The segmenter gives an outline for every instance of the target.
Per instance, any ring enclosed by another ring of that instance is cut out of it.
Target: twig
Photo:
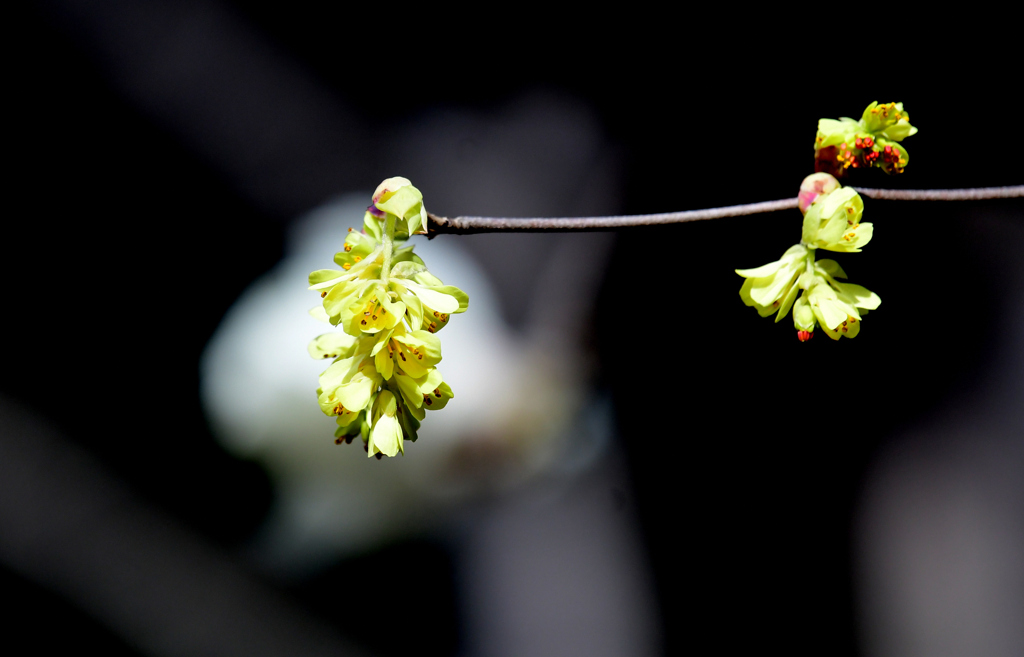
[[[429,213],[428,238],[441,234],[467,234],[497,232],[541,232],[600,231],[635,226],[658,225],[755,214],[797,208],[797,198],[764,202],[707,209],[655,214],[593,217],[541,218],[513,218],[464,216],[452,218],[442,217]],[[1024,185],[1019,186],[944,190],[896,190],[853,188],[863,195],[872,198],[890,200],[922,200],[945,201],[1024,197]]]
[[[852,188],[861,194],[870,198],[889,200],[929,201],[961,201],[1020,197],[1024,196],[1024,185],[1016,186],[962,189],[934,190],[896,190],[888,189]]]

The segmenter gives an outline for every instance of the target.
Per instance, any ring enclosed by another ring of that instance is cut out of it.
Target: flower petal
[[[777,313],[775,321],[776,323],[783,319],[788,313],[796,299],[800,289],[797,285],[792,285],[783,299]]]
[[[395,336],[395,340],[411,348],[415,348],[422,354],[431,365],[438,363],[441,359],[441,346],[440,339],[436,336],[427,331],[421,330],[411,332]]]
[[[390,272],[391,278],[411,278],[416,274],[427,270],[425,265],[411,260],[395,263]]]
[[[834,291],[826,285],[817,285],[809,291],[811,307],[820,324],[832,331],[847,318],[848,314],[838,300]]]
[[[326,269],[321,269],[310,273],[308,279],[311,290],[328,288],[338,284],[348,279],[350,274],[346,271]]]
[[[880,297],[866,288],[855,284],[834,282],[833,284],[837,289],[841,298],[858,308],[869,310],[874,310],[880,305],[881,301]]]
[[[774,307],[762,305],[752,299],[750,292],[755,281],[761,279],[746,279],[741,287],[739,294],[745,305],[754,307],[758,312],[761,317],[766,317],[777,311]]]
[[[394,191],[390,196],[385,195],[386,200],[380,200],[375,203],[376,207],[401,219],[407,219],[414,216],[418,217],[422,207],[422,195],[420,191],[409,183]]]
[[[793,313],[794,325],[798,330],[813,331],[815,327],[816,322],[814,313],[808,301],[806,293],[795,302],[793,309]]]
[[[853,188],[845,187],[836,190],[824,196],[820,202],[822,203],[821,214],[822,218],[830,218],[843,207],[848,206],[854,208],[854,213],[863,212],[863,202],[858,193]]]
[[[403,433],[399,422],[394,415],[381,415],[374,424],[370,433],[367,452],[369,457],[375,456],[378,452],[390,457],[395,457],[400,450],[404,453],[403,438]]]
[[[782,299],[798,276],[799,267],[791,265],[769,277],[751,279],[753,283],[750,289],[750,296],[757,303],[764,306],[771,306]]]
[[[461,305],[460,300],[453,295],[440,291],[444,286],[440,288],[433,288],[410,282],[404,284],[419,297],[424,304],[443,313],[451,313],[460,312]]]
[[[448,400],[454,397],[450,387],[443,381],[434,388],[424,393],[425,396],[423,406],[429,410],[442,410],[447,404]]]
[[[379,372],[385,381],[391,379],[394,369],[394,363],[390,353],[387,349],[382,349],[374,355],[375,369]]]
[[[394,328],[400,323],[406,311],[406,305],[400,301],[391,301],[389,290],[385,290],[383,286],[378,286],[375,295],[384,312],[384,326],[389,329]]]
[[[751,269],[736,269],[735,273],[746,278],[758,278],[770,276],[787,264],[781,260],[779,260]]]
[[[815,261],[815,267],[820,273],[837,278],[848,278],[845,272],[835,260],[827,259],[823,259]]]
[[[308,312],[313,318],[326,323],[331,323],[330,318],[321,304],[312,308]]]
[[[397,409],[397,401],[392,392],[388,390],[384,390],[379,393],[374,403],[374,424],[369,436],[368,447],[368,455],[373,456],[379,452],[391,457],[395,456],[399,451],[403,451],[403,435],[401,427],[396,417]]]
[[[311,357],[315,359],[319,359],[345,357],[349,357],[357,342],[356,338],[345,333],[339,332],[333,332],[316,337],[308,346],[308,351]]]
[[[347,409],[356,410],[365,408],[380,382],[380,378],[373,367],[375,376],[371,377],[366,375],[362,370],[354,376],[351,381],[338,387],[335,396]]]

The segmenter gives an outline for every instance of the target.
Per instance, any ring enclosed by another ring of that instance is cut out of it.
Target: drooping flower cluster
[[[746,279],[739,293],[745,305],[754,307],[762,317],[776,315],[776,322],[782,321],[792,308],[794,323],[801,341],[810,340],[818,324],[833,341],[843,336],[852,338],[859,334],[861,318],[880,304],[880,297],[861,286],[835,280],[846,279],[846,274],[836,261],[828,259],[816,261],[815,254],[818,249],[841,252],[858,252],[872,239],[873,225],[860,222],[863,212],[863,202],[857,191],[843,187],[829,174],[818,173],[807,177],[801,187],[800,208],[805,211],[801,243],[788,249],[781,259],[755,269],[735,270]]]
[[[369,456],[393,456],[404,451],[404,439],[415,440],[426,410],[441,410],[454,395],[436,367],[441,359],[441,346],[436,333],[446,326],[451,315],[466,311],[469,297],[457,287],[445,285],[430,273],[411,247],[403,244],[412,235],[425,233],[426,217],[421,194],[406,178],[390,178],[377,187],[365,216],[362,234],[350,228],[343,249],[333,258],[342,270],[325,269],[312,272],[309,277],[310,289],[319,291],[323,302],[310,313],[345,330],[318,336],[308,347],[313,358],[334,358],[332,365],[319,376],[318,400],[323,413],[337,418],[336,442],[349,441],[361,435]]]
[[[801,243],[788,249],[780,260],[754,269],[736,270],[745,280],[739,294],[746,305],[754,307],[763,318],[775,314],[779,322],[792,310],[799,341],[804,342],[812,338],[819,324],[832,340],[859,335],[861,317],[880,306],[880,297],[861,286],[839,281],[847,276],[836,260],[815,260],[816,251],[821,250],[851,253],[859,252],[873,237],[873,224],[861,222],[865,203],[853,188],[843,188],[836,178],[851,168],[880,167],[887,173],[901,173],[909,160],[906,150],[896,143],[917,132],[901,103],[879,104],[873,101],[864,111],[860,121],[845,117],[838,120],[820,119],[815,144],[815,174],[806,177],[801,185],[796,204],[804,216]]]
[[[820,119],[815,142],[815,170],[841,177],[851,168],[879,167],[887,173],[902,173],[910,158],[905,148],[897,143],[917,132],[917,128],[910,124],[909,115],[903,108],[903,103],[879,104],[873,101],[864,111],[859,121],[845,116],[838,120]]]

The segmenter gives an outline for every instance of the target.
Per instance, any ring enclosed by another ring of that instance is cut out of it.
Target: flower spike
[[[425,233],[427,215],[419,192],[406,178],[385,179],[375,191],[363,220],[362,233],[350,228],[343,247],[333,258],[342,269],[320,269],[309,274],[310,289],[318,292],[323,301],[310,313],[345,331],[320,335],[307,348],[313,358],[334,360],[321,375],[317,392],[319,404],[325,415],[337,417],[336,443],[349,442],[360,435],[369,457],[393,456],[404,452],[404,440],[415,441],[426,410],[441,410],[454,395],[436,367],[441,359],[441,344],[435,333],[446,326],[451,316],[468,310],[468,296],[459,288],[443,284],[405,242],[413,235]]]

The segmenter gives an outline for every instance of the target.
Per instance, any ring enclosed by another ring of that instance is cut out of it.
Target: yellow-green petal
[[[394,369],[394,364],[390,351],[383,349],[374,354],[374,358],[375,368],[381,375],[385,381],[391,379]]]
[[[855,307],[867,310],[872,310],[877,309],[881,302],[880,297],[866,288],[855,284],[834,282],[833,284],[839,292],[839,296]]]
[[[770,276],[787,264],[781,260],[762,265],[762,266],[750,269],[738,269],[734,270],[736,274],[746,278],[758,278]]]
[[[337,358],[341,357],[348,358],[357,345],[357,339],[345,333],[336,332],[320,335],[308,344],[308,351],[311,357],[315,359]]]
[[[459,300],[454,295],[439,291],[442,288],[433,288],[409,282],[405,285],[418,296],[425,305],[444,313],[453,313],[461,311],[461,305]]]
[[[394,263],[389,275],[393,278],[406,279],[411,279],[414,275],[427,270],[426,265],[410,260]]]
[[[374,404],[374,422],[370,434],[368,444],[368,456],[374,456],[379,452],[392,458],[400,451],[404,451],[402,429],[396,417],[397,409],[397,401],[390,390],[382,390],[377,397]]]
[[[816,323],[816,319],[813,311],[807,299],[807,295],[805,294],[798,298],[793,307],[793,313],[794,325],[798,330],[813,331]]]
[[[832,330],[847,318],[848,314],[840,307],[834,291],[826,285],[818,285],[809,291],[811,307],[820,324]]]
[[[375,204],[378,209],[396,216],[397,218],[405,220],[411,217],[418,216],[422,208],[422,193],[412,185],[408,184],[381,198],[387,200],[379,200]]]
[[[830,259],[823,259],[815,261],[815,267],[820,273],[837,278],[847,278],[847,275],[837,261]]]
[[[783,299],[777,313],[775,321],[776,323],[785,318],[796,299],[800,289],[797,285],[791,285],[789,290]]]
[[[319,321],[327,323],[331,323],[331,320],[327,313],[322,305],[319,305],[312,308],[308,311],[311,317]]]
[[[331,287],[345,281],[349,278],[347,271],[343,271],[328,269],[321,269],[310,273],[308,279],[310,289],[322,289]]]
[[[746,279],[740,289],[740,295],[745,305],[755,307],[760,317],[766,317],[776,312],[775,308],[769,306],[765,306],[753,300],[750,294],[754,282],[761,279]]]
[[[424,404],[424,408],[431,410],[441,410],[447,405],[448,401],[454,397],[452,389],[443,381],[432,390],[425,393]]]

